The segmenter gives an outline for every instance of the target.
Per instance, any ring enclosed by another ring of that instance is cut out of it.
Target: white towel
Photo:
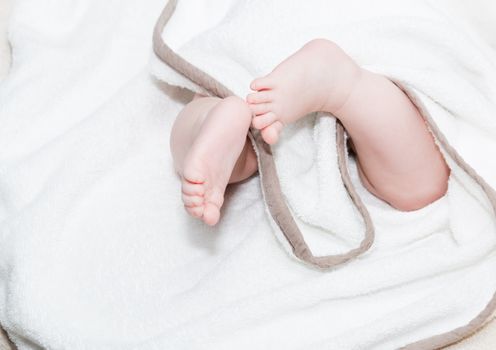
[[[212,229],[185,214],[180,197],[180,182],[173,170],[167,139],[175,116],[192,95],[161,83],[149,77],[147,62],[151,53],[151,29],[165,1],[111,0],[56,0],[50,1],[20,0],[14,9],[9,31],[14,54],[12,72],[0,86],[0,238],[0,322],[20,349],[269,349],[393,349],[467,323],[487,302],[495,288],[494,219],[482,193],[466,179],[461,171],[451,178],[449,196],[418,212],[404,213],[393,211],[361,188],[351,157],[349,163],[353,182],[373,216],[377,231],[374,246],[363,256],[330,272],[318,271],[298,262],[286,253],[275,236],[265,209],[258,177],[229,188],[221,222]],[[464,149],[465,154],[494,188],[494,168],[481,151],[477,163],[476,150]],[[455,131],[451,134],[460,137],[456,147],[471,143]],[[472,218],[470,230],[465,225],[465,217]],[[480,129],[473,127],[470,132],[480,137]],[[429,105],[433,116],[439,106]],[[308,130],[303,129],[301,137],[308,138]],[[333,128],[330,118],[324,127]],[[474,104],[480,113],[484,105]],[[458,213],[460,221],[450,220]]]
[[[494,253],[495,229],[494,187],[496,178],[496,165],[489,155],[496,153],[496,94],[494,52],[471,33],[460,30],[438,9],[427,1],[405,1],[400,3],[387,0],[367,4],[361,1],[315,1],[311,3],[255,0],[231,1],[231,8],[221,5],[207,28],[204,22],[197,34],[181,40],[182,28],[192,26],[187,20],[197,7],[199,2],[180,0],[170,23],[165,26],[162,38],[180,57],[242,98],[249,92],[249,84],[254,78],[269,73],[275,65],[313,38],[322,37],[335,41],[364,67],[387,76],[403,87],[430,116],[442,133],[449,148],[453,147],[458,153],[449,152],[437,141],[452,170],[447,195],[421,210],[409,213],[399,212],[379,200],[371,201],[369,208],[378,236],[371,249],[359,259],[379,259],[384,255],[388,256],[391,248],[415,242],[411,271],[403,271],[402,278],[415,280],[420,272],[440,275],[469,264],[470,259],[490,260],[486,255]],[[311,250],[318,256],[345,253],[363,238],[364,228],[344,187],[338,167],[335,140],[335,119],[313,114],[284,130],[281,141],[272,150],[283,194]],[[190,68],[184,72],[163,54],[170,67],[154,61],[154,74],[166,82],[204,93],[205,84],[198,83]],[[404,322],[413,323],[419,309],[412,306],[410,313],[396,315]],[[274,224],[274,232],[292,257],[291,245],[285,244],[286,238]],[[471,165],[484,180],[477,181],[466,172]],[[454,260],[447,253],[450,243],[460,249]],[[354,334],[351,344],[371,345]],[[391,283],[397,276],[385,274],[385,280],[376,283]],[[494,299],[488,298],[479,311],[491,304],[494,310]],[[353,280],[354,270],[349,265],[343,267]],[[432,235],[444,235],[447,240],[433,241]],[[447,313],[453,300],[444,299]],[[486,286],[487,295],[493,295],[495,288]],[[385,264],[377,269],[383,272],[389,267]],[[451,334],[444,338],[452,337],[457,333],[452,326]],[[436,311],[439,317],[443,317],[443,311]],[[327,346],[336,345],[331,340]],[[354,169],[354,161],[348,164]]]

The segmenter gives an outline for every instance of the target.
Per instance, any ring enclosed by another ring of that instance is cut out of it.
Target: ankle
[[[323,90],[322,95],[318,97],[318,110],[333,113],[340,110],[345,103],[357,83],[360,79],[362,74],[362,70],[352,58],[337,44],[329,40],[320,38],[310,41],[305,45],[308,49],[313,50],[316,57],[319,57],[318,65],[321,65],[321,71],[327,82],[323,82]]]
[[[334,98],[330,101],[326,111],[332,113],[335,117],[340,118],[344,109],[353,101],[353,96],[358,87],[361,83],[364,78],[364,70],[357,66],[352,68],[347,72],[342,75],[344,75],[342,80],[336,88],[340,90],[333,96]]]
[[[335,116],[338,117],[343,109],[349,102],[352,95],[356,88],[360,83],[363,78],[364,72],[355,62],[350,59],[345,61],[344,61],[339,69],[339,73],[335,78],[335,83],[333,84],[333,88],[329,94],[322,110],[329,112]]]

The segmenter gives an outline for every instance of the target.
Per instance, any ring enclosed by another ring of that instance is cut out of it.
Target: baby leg
[[[446,193],[450,171],[423,119],[411,101],[398,87],[385,77],[363,70],[359,79],[344,105],[336,113],[350,136],[357,158],[358,171],[362,182],[369,191],[398,209],[406,211],[419,209],[440,198]]]
[[[182,185],[182,198],[186,211],[193,216],[200,218],[209,225],[214,225],[218,222],[220,215],[220,209],[224,201],[224,194],[226,187],[229,183],[242,181],[255,173],[257,169],[257,163],[256,156],[247,135],[251,120],[251,111],[243,100],[236,97],[229,97],[225,99],[196,96],[179,114],[171,130],[170,146],[175,169],[181,177]]]
[[[326,111],[331,113],[342,122],[350,136],[355,149],[360,178],[365,187],[372,193],[397,209],[407,211],[419,209],[439,198],[446,193],[449,169],[418,111],[406,95],[387,78],[367,71],[361,68],[337,45],[325,39],[315,39],[306,44],[302,48],[282,62],[268,75],[254,80],[250,87],[257,92],[248,95],[246,99],[255,115],[252,123],[254,127],[260,129],[266,142],[270,144],[277,142],[279,132],[284,124],[293,122],[313,111]]]

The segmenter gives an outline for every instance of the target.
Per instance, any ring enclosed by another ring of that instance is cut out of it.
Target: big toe
[[[262,138],[263,138],[265,142],[271,145],[276,144],[279,138],[279,135],[282,129],[283,124],[279,121],[275,121],[275,122],[265,128],[261,131]]]
[[[216,224],[219,220],[220,216],[220,211],[218,207],[213,203],[209,202],[207,202],[203,210],[203,221],[208,225],[212,226]]]

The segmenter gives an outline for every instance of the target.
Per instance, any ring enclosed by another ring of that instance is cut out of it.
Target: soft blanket
[[[163,84],[150,77],[147,62],[151,49],[151,27],[165,4],[162,0],[54,1],[19,0],[13,13],[9,32],[14,54],[12,72],[0,86],[0,180],[1,198],[0,323],[19,349],[295,349],[394,349],[449,331],[452,336],[417,344],[417,348],[435,348],[469,335],[487,318],[494,289],[494,211],[488,195],[495,184],[494,165],[487,156],[494,148],[493,124],[472,124],[472,116],[489,122],[494,98],[493,71],[479,63],[492,61],[494,54],[450,27],[450,34],[471,43],[466,49],[474,59],[466,74],[478,98],[424,104],[433,118],[447,106],[445,125],[456,120],[447,140],[463,158],[454,158],[445,151],[454,170],[447,197],[415,213],[396,212],[369,194],[359,183],[353,158],[338,159],[340,152],[325,152],[320,173],[313,170],[318,158],[306,158],[309,171],[305,179],[308,190],[315,190],[315,175],[328,170],[328,179],[336,179],[338,169],[348,169],[350,177],[342,176],[349,189],[321,182],[322,197],[332,190],[361,199],[363,206],[356,207],[358,200],[348,199],[348,210],[360,220],[369,214],[375,234],[363,254],[331,269],[315,269],[307,254],[297,258],[264,204],[278,197],[267,195],[269,178],[254,177],[229,189],[221,223],[216,228],[207,228],[184,213],[168,147],[168,137],[174,117],[192,96],[189,92]],[[288,193],[292,179],[284,180],[284,155],[291,145],[287,137],[279,150],[258,148],[261,159],[273,152],[285,198],[300,229],[316,258],[350,250],[363,241],[365,229],[350,216],[347,223],[323,211],[304,217],[290,198],[298,199],[301,193]],[[195,1],[195,12],[187,2],[181,4],[188,18],[176,16],[178,32],[172,32],[176,49],[223,18],[223,12],[203,1]],[[313,117],[284,132],[308,146],[308,133],[346,153],[344,140],[337,145],[329,131],[347,137],[330,116]],[[152,56],[153,72],[189,83],[191,91],[201,87],[181,75],[163,71],[164,65]],[[218,1],[219,5],[236,13],[233,1]],[[262,175],[270,170],[270,156],[262,169]],[[357,225],[357,231],[345,231],[347,225]],[[321,142],[307,148],[318,152]],[[343,231],[327,230],[337,223]],[[313,232],[312,220],[322,220]],[[472,177],[468,163],[480,177]]]

